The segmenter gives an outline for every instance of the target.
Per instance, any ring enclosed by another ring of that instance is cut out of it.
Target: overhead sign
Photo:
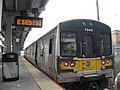
[[[28,17],[16,16],[15,19],[15,24],[16,26],[29,27],[36,27],[41,28],[42,26],[42,24],[43,18],[32,17]]]

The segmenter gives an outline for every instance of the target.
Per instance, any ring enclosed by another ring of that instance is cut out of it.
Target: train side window
[[[34,44],[32,47],[32,55],[34,55]]]
[[[32,45],[30,48],[30,55],[32,55]]]
[[[43,57],[44,49],[44,47],[41,47],[41,52],[40,56]]]
[[[51,37],[49,44],[49,54],[52,54],[52,45],[53,39]]]
[[[41,42],[40,49],[40,56],[43,57],[44,53],[44,47],[42,43]]]

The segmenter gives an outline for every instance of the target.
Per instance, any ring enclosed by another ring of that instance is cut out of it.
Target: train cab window
[[[94,39],[92,35],[87,35],[84,37],[83,46],[83,55],[86,57],[92,57],[94,54]]]
[[[77,45],[76,47],[77,44],[76,43],[76,33],[68,32],[70,33],[66,32],[62,32],[61,35],[61,56],[76,56]]]
[[[105,33],[106,34],[100,34],[100,54],[103,55],[107,55],[111,54],[111,44],[109,43],[111,43],[110,39],[110,35]]]

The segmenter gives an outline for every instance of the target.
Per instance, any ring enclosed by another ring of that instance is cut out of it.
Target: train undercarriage
[[[67,90],[114,90],[113,87],[113,79],[102,79],[100,80],[91,81],[79,82],[65,83],[59,84]]]

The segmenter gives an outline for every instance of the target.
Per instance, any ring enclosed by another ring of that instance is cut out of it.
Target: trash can
[[[13,52],[9,52],[11,53],[6,53],[2,55],[2,73],[3,81],[7,81],[5,82],[11,81],[15,81],[19,79],[19,65],[18,58],[18,54]]]

